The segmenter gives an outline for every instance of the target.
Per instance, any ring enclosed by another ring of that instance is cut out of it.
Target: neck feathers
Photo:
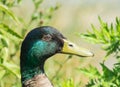
[[[39,75],[35,75],[32,79],[27,80],[24,84],[23,82],[23,87],[53,87],[53,86],[50,82],[46,75],[44,74],[37,74]]]

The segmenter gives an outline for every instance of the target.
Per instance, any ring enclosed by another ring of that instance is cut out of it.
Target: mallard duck
[[[33,29],[29,32],[22,43],[21,49],[20,60],[21,77],[22,87],[53,87],[53,86],[47,77],[44,70],[44,64],[47,59],[52,56],[56,54],[56,53],[60,53],[67,54],[75,55],[83,57],[86,57],[93,56],[93,53],[92,53],[86,49],[78,47],[78,46],[73,43],[69,41],[56,29],[52,27],[48,26],[44,26]]]

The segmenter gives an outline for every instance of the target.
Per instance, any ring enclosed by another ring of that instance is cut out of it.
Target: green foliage
[[[8,25],[2,23],[0,24],[1,32],[1,33],[5,35],[7,33],[11,34],[13,36],[17,37],[18,39],[22,39],[22,37],[10,28]]]
[[[1,10],[5,13],[3,14],[8,14],[10,18],[11,17],[15,22],[18,22],[18,20],[16,16],[15,16],[11,10],[9,10],[7,6],[0,4],[0,10]]]
[[[84,38],[85,38],[90,41],[96,44],[96,43],[98,44],[102,44],[103,51],[104,49],[107,53],[106,52],[106,56],[105,58],[112,54],[115,54],[114,58],[115,57],[118,61],[118,63],[114,64],[114,66],[112,70],[111,70],[103,63],[108,60],[107,59],[102,61],[104,62],[102,63],[100,64],[102,68],[102,72],[98,71],[94,66],[90,66],[90,67],[86,69],[87,68],[80,69],[80,73],[81,72],[88,76],[90,80],[86,86],[87,87],[119,87],[120,85],[120,63],[119,59],[120,45],[120,19],[118,18],[116,18],[116,22],[114,27],[112,23],[110,24],[112,25],[109,25],[101,20],[101,19],[99,16],[100,28],[96,28],[93,24],[92,26],[93,32],[88,31],[88,33],[86,34],[81,34],[81,37]]]
[[[107,51],[106,57],[107,56],[108,56],[113,53],[115,53],[117,56],[118,51],[119,53],[120,47],[120,19],[118,18],[116,18],[116,23],[114,27],[112,23],[111,24],[109,27],[108,24],[102,21],[100,17],[99,18],[100,26],[101,27],[97,28],[93,25],[92,26],[93,32],[88,31],[88,33],[86,34],[82,34],[81,37],[88,39],[88,40],[93,42],[94,43],[102,44],[102,48],[106,51]]]
[[[68,79],[70,80],[66,80],[63,82],[62,83],[61,87],[74,87],[74,83],[72,79]]]
[[[83,73],[91,78],[95,78],[100,76],[100,74],[96,67],[94,67],[90,65],[88,69],[84,68],[80,69],[80,72]]]
[[[35,8],[34,9],[33,13],[31,14],[30,19],[29,21],[25,22],[24,18],[23,18],[20,16],[15,15],[14,10],[13,12],[12,8],[20,5],[20,2],[22,2],[22,0],[0,0],[0,87],[21,87],[20,78],[19,58],[21,40],[22,42],[23,38],[29,29],[31,29],[32,26],[33,28],[33,23],[35,26],[39,26],[48,24],[50,19],[51,19],[54,12],[59,6],[57,5],[54,7],[50,7],[46,8],[45,13],[44,11],[40,12],[42,11],[39,12],[39,8],[43,1],[44,0],[32,0]]]
[[[85,86],[88,87],[119,87],[120,85],[119,73],[118,69],[116,72],[114,69],[116,69],[115,66],[113,70],[110,70],[109,68],[102,63],[101,64],[102,68],[102,72],[99,76],[91,78],[90,79],[89,83]]]
[[[16,40],[18,40],[22,38],[19,34],[14,31],[13,27],[10,27],[10,24],[9,26],[6,22],[5,24],[6,20],[9,20],[9,18],[12,18],[11,22],[12,21],[14,22],[13,25],[15,22],[18,23],[18,19],[17,18],[9,8],[8,10],[8,7],[6,5],[2,4],[0,4],[0,13],[2,16],[0,20],[1,20],[0,23],[0,73],[1,73],[0,75],[0,79],[2,79],[4,80],[0,80],[0,87],[4,87],[8,86],[7,83],[6,81],[10,81],[8,80],[12,77],[11,76],[15,79],[14,82],[11,82],[9,83],[13,85],[8,85],[10,86],[14,86],[16,84],[21,85],[17,83],[20,82],[20,78],[19,67],[14,63],[12,63],[14,62],[10,60],[11,56],[11,53],[9,51],[11,43],[11,41],[13,41],[14,40],[15,42],[14,38],[16,38]],[[6,18],[9,17],[8,19]]]
[[[49,23],[52,18],[53,14],[60,6],[58,3],[55,7],[49,7],[45,8],[45,9],[41,7],[41,4],[45,1],[43,0],[32,0],[34,7],[34,9],[32,13],[27,21],[27,23],[23,17],[15,15],[15,11],[12,10],[13,7],[19,6],[22,1],[23,0],[0,0],[0,87],[21,87],[20,78],[19,60],[20,46],[21,42],[27,31],[31,31],[28,29],[32,29],[32,28],[37,26],[48,25]],[[100,64],[102,68],[102,72],[98,71],[96,67],[90,65],[90,67],[88,68],[79,69],[79,71],[83,73],[89,77],[91,79],[90,80],[86,86],[87,87],[119,87],[120,85],[120,63],[119,59],[120,57],[119,53],[120,47],[120,19],[118,18],[116,18],[116,23],[114,27],[113,24],[109,25],[101,20],[100,16],[99,18],[100,26],[98,29],[93,25],[92,26],[93,31],[91,33],[89,30],[87,34],[81,34],[80,36],[83,38],[87,39],[93,43],[102,44],[102,48],[108,53],[106,53],[106,57],[107,57],[112,54],[115,54],[115,58],[118,59],[118,63],[114,64],[114,68],[111,70],[103,63],[108,60],[105,60]],[[70,79],[61,81],[61,76],[65,76],[61,73],[60,72],[65,62],[66,63],[71,57],[70,55],[67,59],[60,64],[56,62],[56,66],[57,64],[59,67],[55,75],[50,79],[57,83],[54,84],[58,86],[55,87],[75,87],[76,85],[72,78]],[[78,87],[80,87],[80,84],[76,86]]]

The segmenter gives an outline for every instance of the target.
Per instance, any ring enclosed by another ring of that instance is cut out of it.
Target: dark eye
[[[52,40],[52,36],[49,34],[45,35],[43,35],[42,40],[47,41],[48,41]]]

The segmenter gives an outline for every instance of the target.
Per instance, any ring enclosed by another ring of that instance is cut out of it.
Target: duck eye
[[[53,37],[49,34],[45,35],[43,35],[42,40],[46,41],[50,41],[52,38]]]

